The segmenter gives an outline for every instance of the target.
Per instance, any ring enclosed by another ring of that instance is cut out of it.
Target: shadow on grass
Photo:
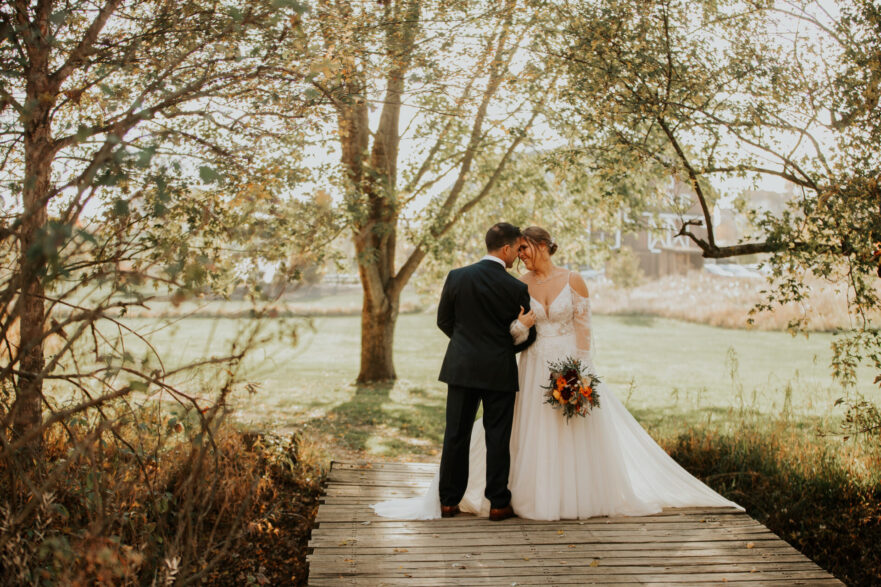
[[[350,399],[330,409],[324,415],[309,420],[308,425],[312,430],[325,437],[335,448],[347,452],[371,453],[393,458],[407,454],[424,455],[435,455],[442,442],[444,427],[444,398],[419,387],[407,387],[406,383],[398,382],[354,386],[354,392]]]

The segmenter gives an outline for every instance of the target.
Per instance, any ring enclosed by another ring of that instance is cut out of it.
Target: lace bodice
[[[590,300],[578,294],[567,282],[555,298],[545,308],[535,297],[531,298],[531,306],[536,316],[536,329],[537,335],[536,344],[541,346],[554,345],[571,352],[574,348],[582,359],[590,360],[591,342],[591,323]],[[517,342],[525,338],[526,329],[517,321],[512,324],[512,334]]]
[[[536,315],[536,328],[538,336],[562,336],[574,333],[575,329],[574,313],[576,308],[571,289],[567,283],[557,296],[546,308],[535,298],[531,298],[532,308]],[[587,303],[585,298],[580,304]]]

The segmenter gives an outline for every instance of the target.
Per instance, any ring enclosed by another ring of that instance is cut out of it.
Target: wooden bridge
[[[396,521],[375,516],[369,505],[389,498],[421,495],[438,467],[426,464],[334,462],[329,477],[329,482],[311,537],[309,586],[367,585],[500,585],[504,586],[547,585],[742,585],[746,586],[837,585],[841,583],[745,513],[730,508],[699,508],[669,509],[657,515],[546,522],[518,519],[494,522],[468,515],[429,521]]]

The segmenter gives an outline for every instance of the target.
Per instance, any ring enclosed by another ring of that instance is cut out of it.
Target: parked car
[[[722,264],[708,264],[703,265],[703,270],[714,275],[726,277],[734,277],[757,278],[763,277],[763,273],[753,266],[749,266],[730,263]]]

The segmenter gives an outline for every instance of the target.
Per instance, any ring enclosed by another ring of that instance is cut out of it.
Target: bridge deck
[[[587,584],[644,585],[676,585],[743,584],[747,587],[762,585],[843,585],[747,514],[726,508],[669,509],[657,515],[546,522],[518,519],[494,522],[468,515],[432,521],[395,521],[376,516],[368,505],[385,499],[418,495],[426,488],[437,467],[429,464],[335,462],[331,469],[327,491],[317,515],[316,528],[312,531],[309,586],[367,585],[583,585]]]

